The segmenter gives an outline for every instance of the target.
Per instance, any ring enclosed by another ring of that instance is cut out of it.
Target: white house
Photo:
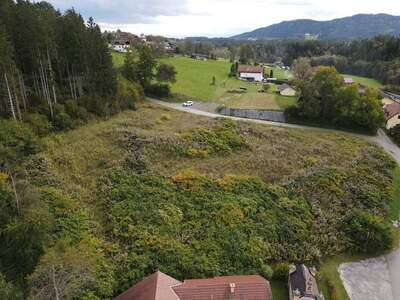
[[[395,102],[390,104],[389,104],[384,107],[386,120],[386,128],[389,129],[390,129],[400,124],[400,103]]]
[[[262,82],[264,78],[264,68],[260,66],[247,66],[241,65],[243,66],[239,66],[239,71],[238,69],[239,77],[239,78],[244,80],[251,81]]]
[[[344,79],[343,79],[345,84],[347,85],[351,85],[355,83],[354,82],[353,78],[349,77],[344,77]]]
[[[112,45],[112,50],[117,51],[115,52],[125,53],[129,51],[130,46],[129,42],[124,43],[120,42],[114,42]]]

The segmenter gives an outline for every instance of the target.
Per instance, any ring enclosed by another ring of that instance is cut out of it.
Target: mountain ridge
[[[320,21],[309,19],[300,19],[282,22],[230,37],[239,40],[280,40],[284,39],[301,40],[308,39],[331,40],[350,40],[367,38],[371,38],[381,34],[399,36],[400,34],[400,16],[396,16],[387,14],[357,14],[357,15],[325,21]]]

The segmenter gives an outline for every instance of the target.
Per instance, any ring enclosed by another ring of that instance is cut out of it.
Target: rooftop
[[[182,283],[165,274],[160,272],[156,272],[134,286],[116,298],[115,300],[209,300],[272,300],[272,293],[270,285],[268,281],[262,277],[257,275],[241,276],[227,276],[208,279],[196,279],[186,280]]]
[[[398,114],[400,114],[400,103],[395,102],[390,104],[385,107],[385,115],[387,120],[391,119],[392,118]]]
[[[241,73],[263,73],[264,69],[263,67],[259,66],[249,66],[241,65],[238,70],[240,74]]]

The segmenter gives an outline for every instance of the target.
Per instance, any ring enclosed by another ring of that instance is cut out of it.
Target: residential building
[[[264,78],[264,68],[261,66],[249,66],[241,65],[238,70],[239,76],[240,79],[249,81],[262,82]]]
[[[239,276],[227,276],[208,279],[200,279],[186,280],[181,282],[161,272],[156,272],[135,285],[131,288],[114,299],[115,300],[210,300],[241,300],[245,299],[252,300],[272,300],[272,293],[270,285],[268,281],[262,277],[257,275]]]
[[[347,85],[351,85],[355,83],[354,82],[353,78],[349,77],[344,77],[344,79],[343,79],[345,84]]]
[[[193,54],[192,53],[191,58],[198,60],[207,61],[209,57],[208,55],[200,54]]]
[[[386,120],[386,128],[389,129],[393,128],[394,127],[399,124],[400,124],[400,103],[396,102],[392,102],[394,103],[389,104],[384,107],[384,109]]]
[[[288,96],[292,97],[296,95],[296,90],[287,84],[282,84],[277,87],[278,92],[283,96]]]
[[[317,285],[316,276],[316,270],[313,268],[309,268],[304,265],[291,265],[289,271],[289,280],[288,284],[289,288],[289,300],[323,300],[324,298],[320,293]]]

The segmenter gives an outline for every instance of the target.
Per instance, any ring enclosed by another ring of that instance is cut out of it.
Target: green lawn
[[[119,68],[123,66],[124,62],[125,56],[124,54],[112,51],[112,55],[113,63],[116,68]]]
[[[273,77],[278,79],[281,80],[288,80],[293,79],[293,73],[289,71],[283,70],[279,68],[275,67],[267,67],[265,68],[265,72],[269,77],[271,69],[273,72]]]
[[[174,57],[162,59],[161,62],[174,65],[177,71],[177,82],[172,85],[172,91],[175,93],[192,97],[200,101],[208,101],[222,104],[228,107],[237,108],[260,109],[283,110],[296,102],[296,97],[282,97],[276,94],[276,89],[272,84],[271,90],[266,93],[258,93],[262,88],[262,84],[243,81],[230,77],[229,74],[231,63],[225,60],[218,60],[200,61],[185,57]],[[231,91],[239,90],[241,88],[247,89],[245,93],[236,93]],[[214,75],[216,79],[216,85],[211,84]]]
[[[288,291],[287,284],[284,282],[273,280],[271,281],[270,281],[273,297],[274,300],[288,300]]]
[[[174,65],[177,71],[177,82],[172,87],[173,92],[193,97],[197,99],[208,101],[212,100],[218,86],[228,79],[228,77],[231,65],[228,61],[219,60],[215,61],[214,60],[202,61],[196,60],[186,57],[180,57],[176,56],[176,57],[162,59],[161,62]],[[214,75],[216,78],[217,85],[213,86],[211,83]]]
[[[342,74],[345,77],[349,77],[353,78],[354,82],[365,85],[366,86],[377,89],[379,89],[383,87],[383,85],[379,82],[377,80],[365,77],[355,76],[354,75]]]

